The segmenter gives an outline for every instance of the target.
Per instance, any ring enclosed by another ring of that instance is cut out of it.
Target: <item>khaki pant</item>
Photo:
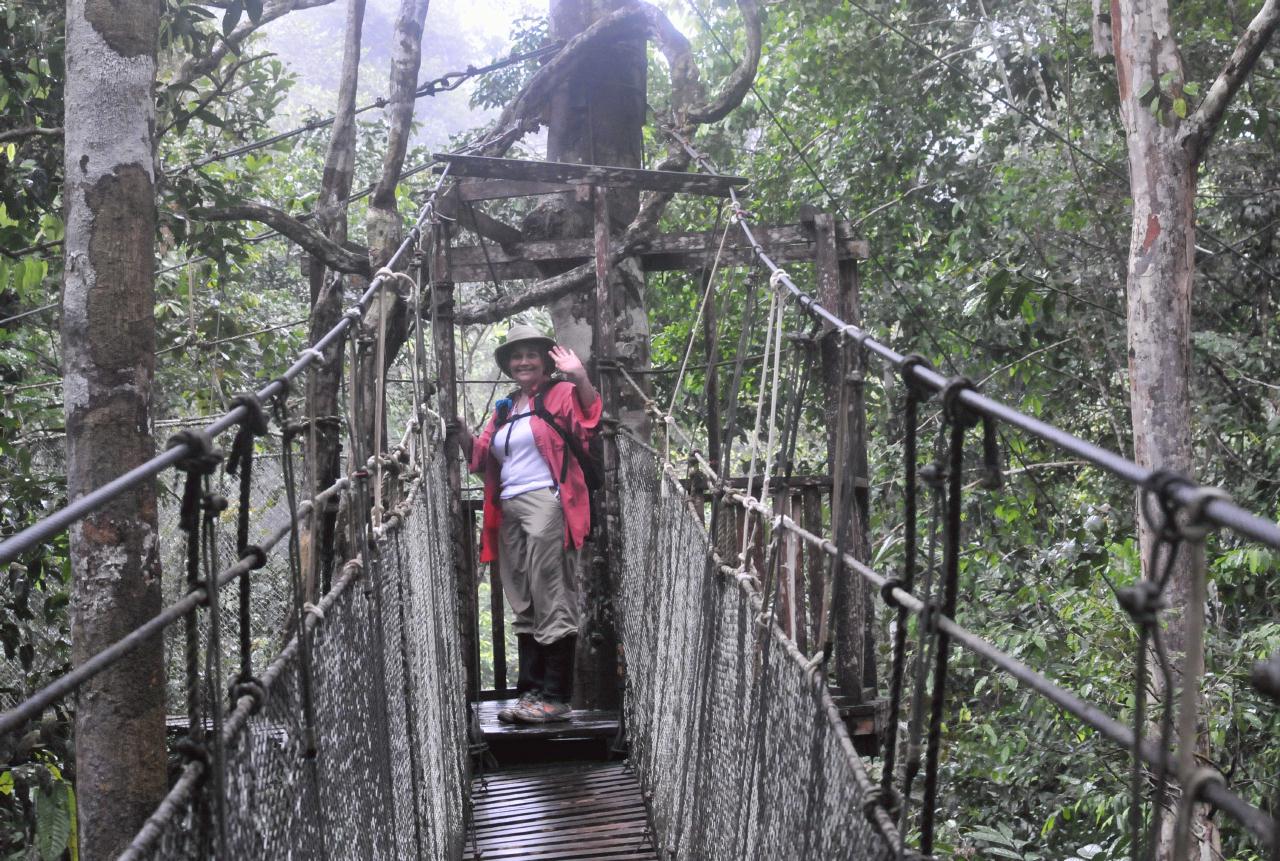
[[[539,644],[548,645],[570,635],[576,635],[578,628],[577,594],[575,576],[578,551],[565,548],[563,514],[559,500],[551,489],[538,489],[501,501],[502,513],[498,559],[499,571],[506,599],[515,616],[513,627],[515,634],[532,634]]]

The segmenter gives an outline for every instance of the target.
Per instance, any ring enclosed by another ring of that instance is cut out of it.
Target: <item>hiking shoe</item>
[[[500,722],[509,724],[518,723],[516,716],[517,711],[526,706],[534,704],[540,700],[540,694],[535,691],[527,691],[520,696],[516,704],[500,710],[498,713],[498,718]]]
[[[516,708],[514,716],[516,721],[523,723],[536,724],[568,720],[571,709],[568,703],[551,700],[538,699],[537,701]]]

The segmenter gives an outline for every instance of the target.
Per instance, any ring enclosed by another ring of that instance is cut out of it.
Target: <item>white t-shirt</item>
[[[551,473],[536,445],[532,429],[530,413],[515,414],[495,432],[490,448],[501,466],[501,499],[508,499],[534,490],[556,486]]]

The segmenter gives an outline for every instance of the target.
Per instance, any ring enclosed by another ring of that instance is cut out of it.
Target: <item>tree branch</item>
[[[305,251],[323,261],[325,266],[332,270],[369,276],[371,271],[368,258],[335,243],[322,233],[279,209],[263,204],[250,202],[238,205],[219,208],[196,207],[188,211],[187,216],[194,220],[205,221],[253,221],[267,225],[297,244]]]
[[[265,7],[257,23],[247,19],[237,25],[231,33],[216,44],[208,54],[202,57],[192,57],[183,63],[174,79],[165,84],[166,88],[172,90],[180,88],[217,69],[228,53],[238,52],[239,46],[251,35],[267,24],[291,12],[331,4],[335,0],[276,0]]]
[[[1231,56],[1211,86],[1202,103],[1190,119],[1183,137],[1183,144],[1188,150],[1194,162],[1200,162],[1231,101],[1250,73],[1280,23],[1280,0],[1266,0],[1244,33]]]
[[[440,197],[437,203],[437,211],[446,218],[456,219],[460,225],[480,235],[497,243],[504,248],[523,241],[525,236],[520,230],[473,207],[459,207],[456,185],[453,191]]]
[[[40,135],[54,137],[60,137],[63,133],[62,127],[49,127],[27,126],[24,127],[0,131],[0,143],[13,140],[17,140],[28,137]]]

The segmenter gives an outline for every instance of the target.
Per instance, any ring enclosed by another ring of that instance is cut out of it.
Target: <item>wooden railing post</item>
[[[613,302],[610,287],[610,228],[607,196],[604,188],[591,188],[594,213],[594,250],[596,281],[592,356],[595,367],[595,378],[604,413],[601,432],[605,481],[597,509],[591,558],[583,560],[583,586],[586,594],[579,626],[573,704],[575,708],[613,709],[619,706],[617,671],[618,652],[612,617],[611,571],[619,569],[620,555],[614,542],[620,534],[618,497],[616,488],[619,460],[616,438],[620,403],[618,381],[611,372],[616,360]]]
[[[461,493],[461,463],[456,455],[448,458],[449,510],[451,539],[454,543],[455,576],[460,616],[460,635],[467,677],[467,695],[469,700],[477,700],[479,690],[479,660],[477,596],[473,548],[468,523],[463,511]],[[458,396],[454,330],[454,290],[450,262],[450,231],[448,223],[440,223],[433,233],[431,290],[433,305],[432,333],[438,376],[436,386],[438,407],[446,422],[450,423],[459,420],[457,408]]]
[[[866,516],[867,493],[865,423],[862,377],[862,358],[855,344],[835,331],[826,331],[821,342],[826,419],[828,427],[828,463],[833,482],[831,499],[832,527],[838,548],[865,562],[868,554]],[[871,618],[867,583],[838,563],[834,563],[832,611],[835,680],[842,694],[852,703],[861,703],[868,679],[874,687],[875,674],[867,639]],[[861,321],[855,267],[839,260],[835,220],[830,214],[818,213],[813,218],[819,301],[843,320],[856,324]]]

